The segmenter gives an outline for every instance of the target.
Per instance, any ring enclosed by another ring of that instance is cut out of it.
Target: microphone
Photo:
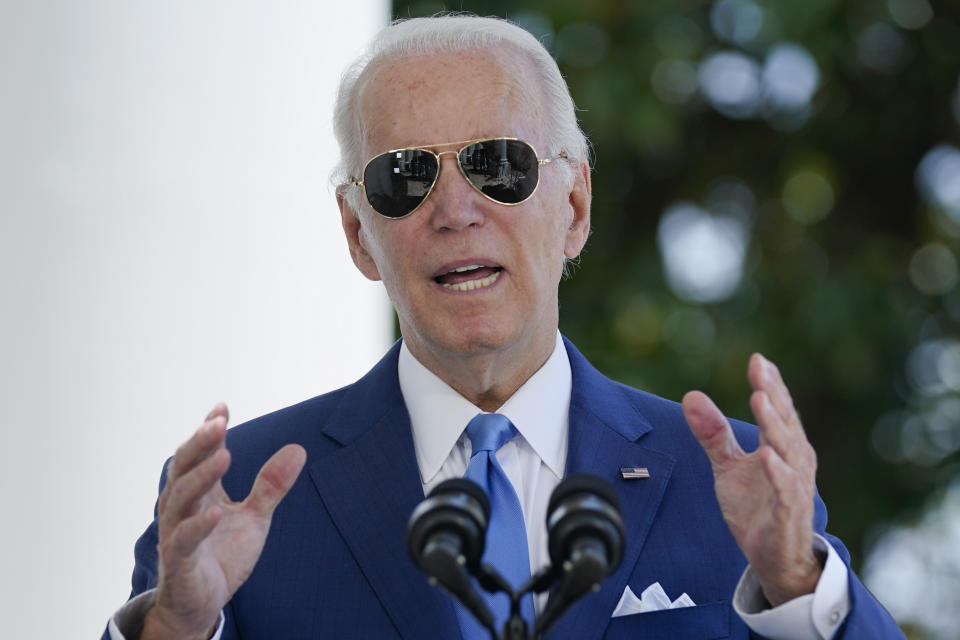
[[[540,570],[515,592],[492,566],[481,563],[490,511],[489,499],[480,487],[471,481],[461,478],[450,479],[440,484],[412,511],[407,530],[408,550],[415,564],[426,573],[432,585],[440,585],[458,599],[494,637],[498,637],[493,616],[471,578],[472,574],[481,587],[492,593],[503,591],[510,597],[512,613],[502,637],[512,639],[526,636],[526,628],[519,614],[519,599],[527,592],[544,592],[558,579],[561,585],[550,597],[546,608],[536,621],[535,636],[539,637],[571,604],[588,591],[599,589],[600,582],[616,569],[622,559],[625,533],[619,510],[619,500],[610,485],[598,477],[586,474],[577,474],[564,479],[552,492],[547,511],[548,545],[551,565]]]
[[[547,510],[547,527],[549,539],[549,550],[553,571],[563,578],[559,590],[552,594],[546,608],[537,621],[535,633],[538,635],[548,628],[575,600],[591,589],[597,590],[601,581],[616,569],[623,556],[625,530],[619,511],[619,501],[611,486],[599,477],[588,474],[575,474],[562,481],[552,493]]]
[[[483,625],[495,633],[493,616],[470,579],[470,574],[482,573],[480,565],[490,513],[489,499],[481,488],[473,482],[462,478],[453,478],[440,483],[414,510],[408,523],[407,533],[408,549],[415,564],[428,575],[431,585],[439,584],[459,599]]]

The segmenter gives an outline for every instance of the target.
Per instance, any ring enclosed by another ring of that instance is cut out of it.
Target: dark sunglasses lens
[[[536,188],[539,176],[539,164],[534,149],[525,142],[517,140],[495,139],[472,144],[462,150],[459,155],[460,166],[471,183],[484,194],[497,201],[506,204],[516,204],[529,198]]]
[[[429,152],[420,150],[402,150],[382,154],[372,159],[364,170],[363,181],[368,201],[375,211],[388,218],[398,218],[408,215],[421,204],[435,182],[438,169],[437,158]]]

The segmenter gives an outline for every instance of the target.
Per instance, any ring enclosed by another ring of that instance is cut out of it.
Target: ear
[[[590,232],[591,180],[589,163],[582,159],[573,166],[574,176],[568,200],[570,217],[566,234],[564,248],[564,254],[567,259],[574,259],[579,255],[585,244]]]
[[[381,280],[377,266],[365,247],[364,233],[358,213],[352,209],[342,193],[338,191],[336,197],[341,216],[342,225],[347,241],[351,257],[358,270],[367,278],[374,281]]]

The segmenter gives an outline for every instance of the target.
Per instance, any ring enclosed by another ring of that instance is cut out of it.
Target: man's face
[[[572,164],[574,179],[570,181],[561,160],[541,167],[539,187],[533,197],[519,205],[507,206],[490,201],[475,190],[458,171],[455,154],[442,154],[436,186],[418,210],[404,219],[385,219],[372,210],[365,200],[356,214],[341,201],[344,227],[355,263],[368,278],[382,280],[397,311],[402,334],[412,352],[423,362],[444,362],[454,355],[519,354],[553,341],[558,316],[557,291],[564,256],[578,256],[589,231],[589,175],[584,165]],[[401,59],[382,63],[364,73],[360,90],[361,114],[365,129],[364,159],[391,149],[491,137],[515,137],[529,141],[543,158],[548,142],[541,131],[539,86],[526,69],[500,64],[497,56],[487,52]],[[457,151],[459,144],[433,148],[434,152]]]

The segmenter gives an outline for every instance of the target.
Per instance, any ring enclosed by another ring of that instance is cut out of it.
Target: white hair
[[[543,109],[542,121],[546,123],[547,143],[546,155],[553,156],[565,153],[572,160],[588,161],[588,142],[577,121],[572,97],[555,61],[541,43],[526,30],[504,19],[461,14],[445,14],[432,17],[397,20],[379,32],[361,55],[348,66],[341,77],[334,107],[334,132],[340,148],[341,158],[331,174],[331,181],[339,193],[346,197],[353,210],[358,211],[360,196],[357,189],[344,189],[352,179],[358,179],[365,158],[360,157],[363,131],[358,102],[358,82],[365,69],[381,60],[503,47],[507,45],[526,55],[541,83]]]

